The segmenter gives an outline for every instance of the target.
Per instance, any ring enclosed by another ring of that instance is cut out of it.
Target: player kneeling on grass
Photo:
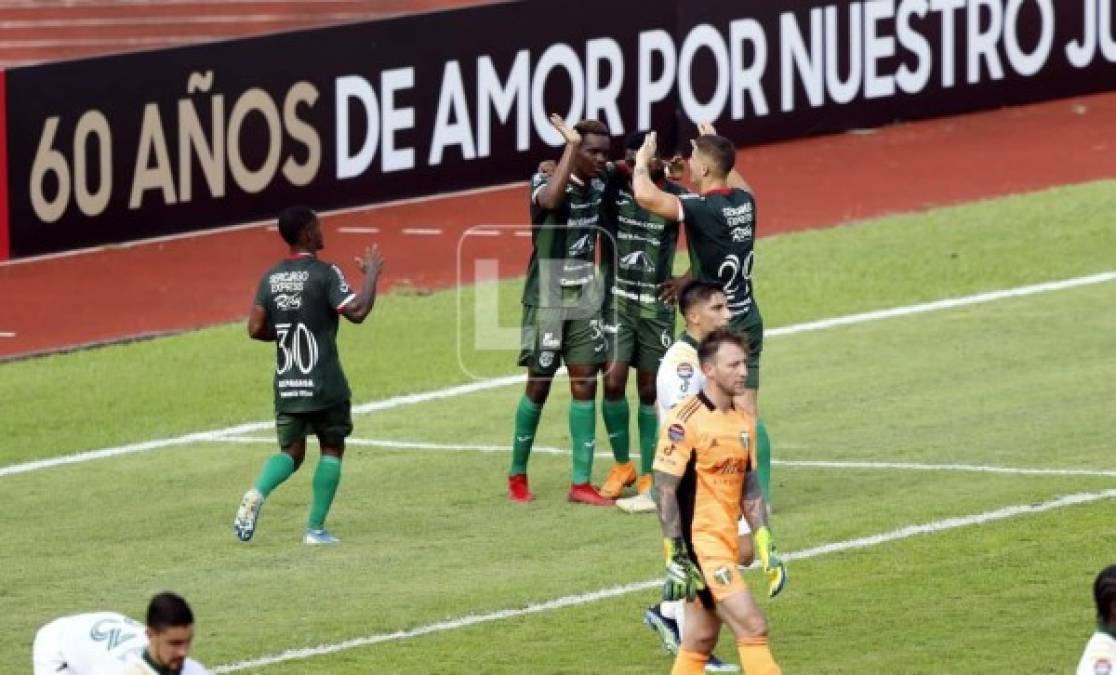
[[[662,594],[666,600],[686,599],[686,627],[672,673],[683,675],[703,672],[724,621],[735,636],[741,663],[747,675],[774,675],[781,672],[768,647],[766,620],[738,571],[737,522],[742,515],[754,531],[756,550],[769,583],[768,593],[772,598],[782,590],[787,579],[784,565],[777,556],[768,525],[766,507],[755,470],[755,417],[734,407],[732,400],[746,388],[746,347],[740,338],[720,329],[707,336],[698,346],[698,358],[706,381],[701,391],[678,404],[663,422],[653,471],[665,548],[667,575]]]
[[[33,647],[33,675],[166,675],[206,675],[205,667],[188,657],[194,634],[194,617],[186,601],[174,593],[160,593],[152,598],[147,609],[146,626],[122,614],[111,612],[97,612],[61,617],[40,628],[35,637]]]
[[[312,431],[318,437],[321,457],[313,478],[313,499],[304,540],[304,544],[332,544],[339,541],[323,528],[339,484],[346,437],[351,433],[350,389],[341,366],[337,346],[338,314],[359,325],[369,315],[375,302],[377,281],[384,261],[376,246],[368,247],[356,261],[364,277],[359,294],[352,291],[339,267],[319,260],[316,253],[324,247],[321,226],[316,214],[307,207],[292,207],[279,215],[278,230],[289,247],[289,256],[271,268],[260,281],[248,323],[248,335],[253,339],[276,343],[275,394],[276,427],[280,450],[266,461],[257,483],[244,494],[234,520],[234,533],[243,542],[253,537],[264,499],[295,472],[304,460],[307,434]]]
[[[1111,565],[1100,572],[1093,584],[1094,598],[1098,616],[1097,628],[1087,644],[1076,671],[1077,675],[1106,675],[1116,671],[1116,565]]]

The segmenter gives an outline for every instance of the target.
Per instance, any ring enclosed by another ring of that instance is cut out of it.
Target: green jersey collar
[[[1107,624],[1103,622],[1098,622],[1097,631],[1106,635],[1116,640],[1116,624]]]
[[[688,331],[684,331],[679,337],[679,341],[683,342],[693,347],[696,352],[698,348],[698,342],[693,336],[688,333]]]
[[[159,666],[151,656],[146,648],[143,652],[143,659],[146,664],[157,673],[160,675],[177,675],[182,671],[178,670],[174,670],[168,667]]]

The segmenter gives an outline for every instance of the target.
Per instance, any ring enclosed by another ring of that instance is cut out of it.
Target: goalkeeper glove
[[[784,564],[778,556],[770,531],[765,525],[756,531],[753,538],[757,552],[762,564],[762,569],[768,580],[768,597],[772,598],[779,594],[785,586],[787,579],[787,572]]]
[[[697,598],[697,593],[706,587],[699,572],[688,554],[686,546],[682,538],[666,538],[664,542],[664,550],[666,561],[666,579],[664,583],[662,595],[663,599],[667,601],[681,600],[692,601]]]

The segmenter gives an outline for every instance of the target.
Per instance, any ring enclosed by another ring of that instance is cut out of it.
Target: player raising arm
[[[670,214],[685,221],[690,261],[690,274],[695,279],[719,283],[725,291],[732,316],[728,329],[746,339],[749,348],[748,384],[737,405],[749,409],[758,421],[758,474],[766,498],[770,504],[770,443],[766,427],[758,411],[758,390],[760,379],[760,360],[763,348],[763,320],[756,301],[751,276],[754,260],[754,247],[757,221],[755,200],[745,181],[734,168],[736,150],[730,140],[715,134],[711,124],[701,124],[699,128],[700,136],[691,141],[692,153],[688,163],[692,181],[701,193],[676,196],[658,189],[650,179],[648,165],[655,152],[656,138],[651,133],[637,156],[634,182],[635,199],[646,209],[661,215]]]
[[[359,294],[352,291],[339,267],[319,260],[316,253],[324,248],[320,222],[315,212],[306,207],[292,207],[279,214],[278,230],[289,247],[289,256],[272,267],[261,279],[247,325],[250,338],[276,342],[275,395],[276,427],[280,451],[267,459],[255,485],[244,494],[234,520],[234,532],[241,541],[248,541],[253,537],[264,499],[300,467],[305,456],[307,434],[313,432],[319,440],[321,456],[312,481],[313,497],[304,544],[331,544],[339,541],[323,528],[340,480],[345,439],[352,431],[350,389],[341,366],[336,340],[339,314],[354,323],[363,323],[375,304],[377,281],[384,262],[376,246],[368,247],[357,263],[364,277]]]

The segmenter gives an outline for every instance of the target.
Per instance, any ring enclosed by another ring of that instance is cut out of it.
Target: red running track
[[[889,127],[873,131],[814,138],[741,150],[738,164],[758,195],[760,236],[837,224],[850,220],[1116,176],[1116,153],[1110,145],[1116,137],[1116,94],[1106,94]],[[285,251],[279,236],[263,224],[240,229],[159,242],[110,247],[55,258],[0,265],[0,358],[154,333],[179,331],[246,317],[258,277]],[[443,287],[458,282],[458,245],[463,233],[478,226],[491,232],[462,240],[467,259],[497,259],[501,276],[521,275],[530,249],[527,238],[514,234],[527,228],[527,193],[523,184],[464,195],[446,196],[326,215],[326,259],[338,260],[351,276],[357,275],[352,259],[365,243],[376,240],[387,257],[386,286]],[[353,232],[350,228],[376,228],[377,233]]]

